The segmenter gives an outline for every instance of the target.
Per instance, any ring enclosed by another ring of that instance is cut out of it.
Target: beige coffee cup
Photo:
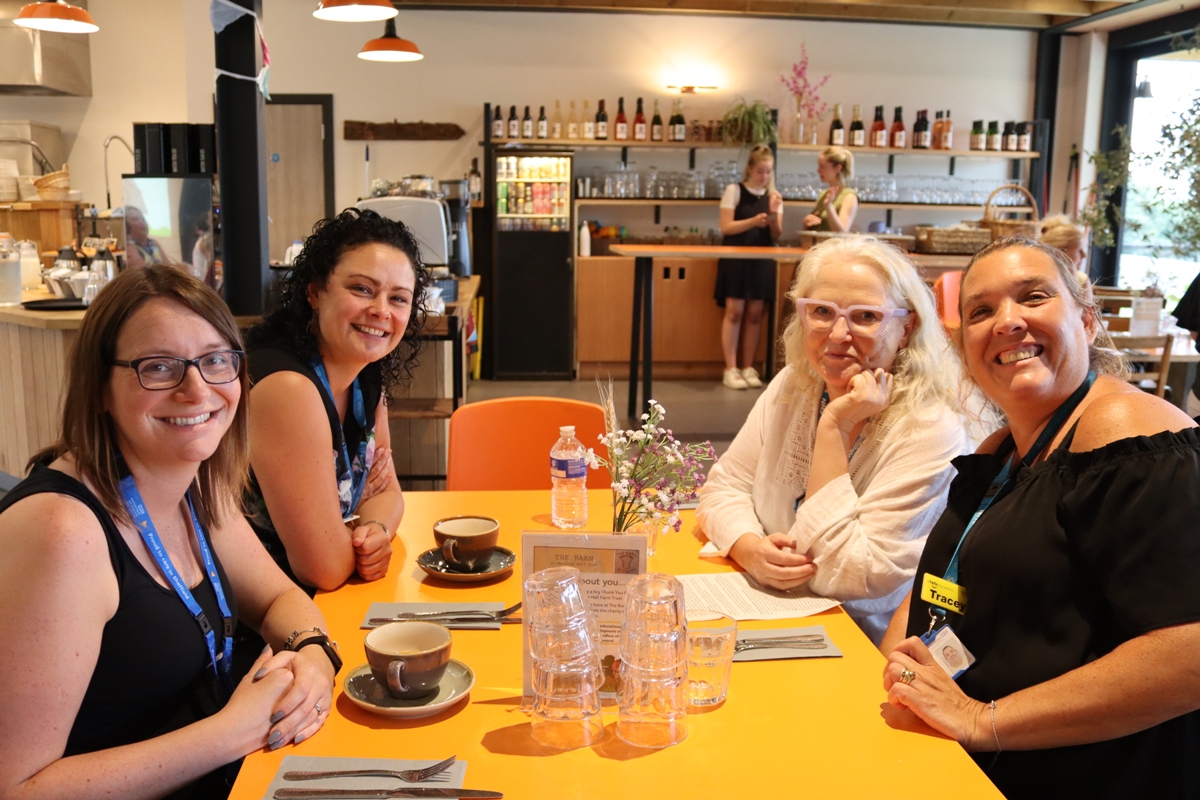
[[[478,572],[486,569],[497,544],[499,533],[499,523],[495,518],[468,515],[445,518],[436,522],[433,527],[435,539],[440,547],[444,558],[451,569],[463,572]]]
[[[369,632],[364,643],[368,662],[375,680],[393,696],[400,699],[414,699],[426,696],[436,691],[449,663],[452,640],[450,631],[443,626],[423,621],[403,621],[383,625]]]

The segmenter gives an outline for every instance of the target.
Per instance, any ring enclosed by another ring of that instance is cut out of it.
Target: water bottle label
[[[586,478],[587,470],[586,462],[582,459],[560,459],[551,457],[551,478],[568,479]]]

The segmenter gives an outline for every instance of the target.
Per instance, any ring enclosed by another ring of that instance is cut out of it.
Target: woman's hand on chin
[[[808,556],[792,552],[797,540],[787,534],[776,533],[763,537],[748,532],[738,539],[730,550],[730,556],[743,567],[761,584],[775,589],[784,590],[795,588],[809,581],[815,574],[816,566]]]
[[[829,403],[825,409],[823,417],[827,416],[834,420],[839,429],[848,432],[863,421],[887,409],[894,384],[894,376],[882,369],[878,368],[873,370],[865,370],[855,375],[850,379],[847,392]]]

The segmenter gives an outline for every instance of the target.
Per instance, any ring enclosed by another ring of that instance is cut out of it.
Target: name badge
[[[967,594],[965,589],[959,585],[935,576],[925,572],[921,592],[921,598],[930,604],[960,614],[964,613],[967,600]]]
[[[928,632],[920,637],[929,650],[931,655],[935,661],[951,678],[955,680],[975,662],[975,658],[957,637],[950,626],[946,625],[934,632]]]

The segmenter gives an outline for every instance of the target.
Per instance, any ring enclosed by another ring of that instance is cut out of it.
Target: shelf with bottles
[[[530,183],[553,184],[566,184],[570,183],[570,178],[497,178],[497,183]]]
[[[845,148],[856,155],[888,155],[925,156],[959,158],[984,158],[1022,160],[1030,160],[1040,158],[1042,153],[1035,151],[950,150],[941,149],[876,147],[864,146],[848,146]],[[817,145],[786,143],[779,143],[776,149],[790,151],[804,151],[818,153],[826,149],[829,145]]]
[[[655,206],[717,206],[720,202],[719,198],[664,199],[649,198],[576,198],[576,207],[591,206],[648,207]],[[859,202],[858,207],[862,209],[942,211],[981,211],[986,207],[982,204],[924,203],[901,202]],[[811,209],[813,200],[784,200],[784,208]],[[1031,209],[1027,206],[1003,206],[1002,211],[1027,212]]]

